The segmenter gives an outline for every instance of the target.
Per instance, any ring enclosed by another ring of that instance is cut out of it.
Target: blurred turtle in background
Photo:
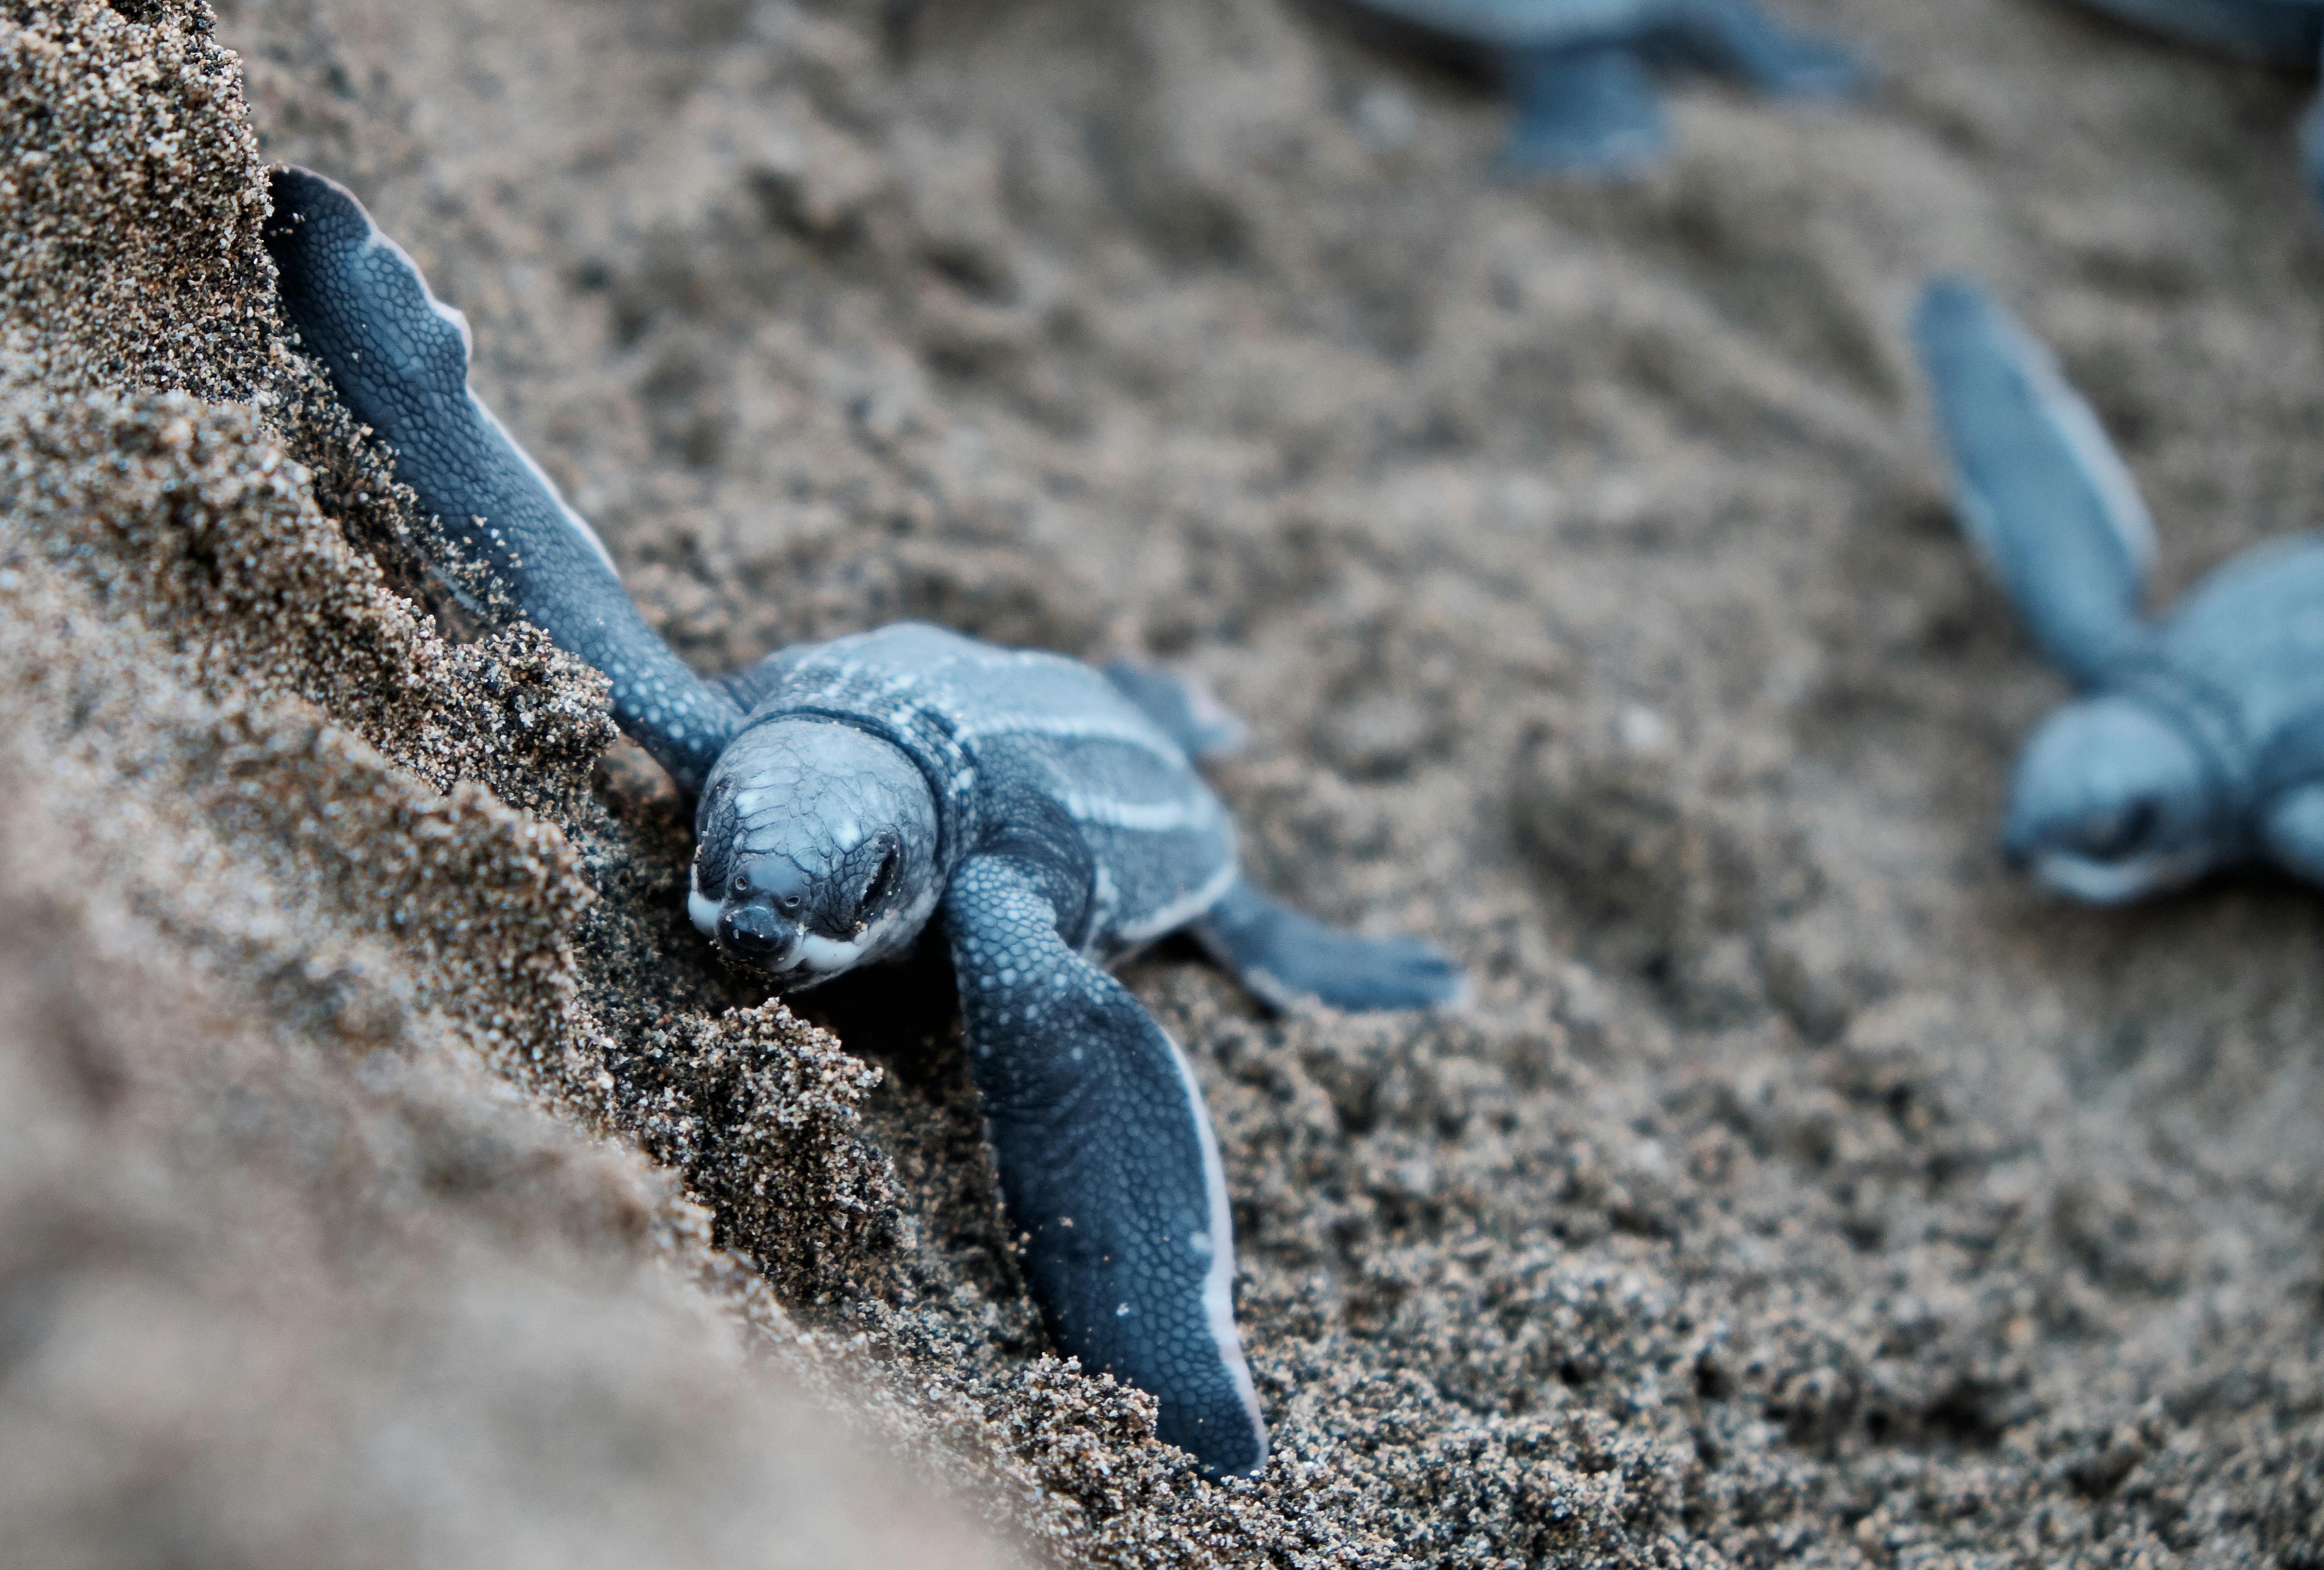
[[[1516,117],[1499,159],[1505,170],[1526,175],[1578,174],[1617,179],[1633,175],[1665,153],[1670,137],[1654,78],[1659,72],[1693,70],[1718,73],[1778,97],[1828,100],[1849,96],[1861,87],[1865,73],[1854,55],[1835,42],[1790,32],[1746,0],[1326,0],[1361,32],[1388,45],[1417,52],[1499,82],[1516,103]]]
[[[2081,4],[2127,23],[2241,60],[2296,69],[2314,69],[2324,57],[2324,0],[2081,0]],[[2324,96],[2319,96],[2304,118],[2299,134],[2303,163],[2311,190],[2324,202]]]
[[[2324,533],[2308,533],[2255,547],[2213,571],[2159,621],[2139,610],[2154,538],[2131,477],[2089,407],[2064,379],[2052,353],[1974,282],[1948,278],[1925,288],[1913,327],[1951,467],[1960,523],[2045,654],[2076,685],[2079,696],[2047,717],[2024,747],[2015,769],[2002,840],[2006,855],[2052,888],[2089,904],[2116,904],[2190,882],[2213,870],[2255,859],[2324,886]]]

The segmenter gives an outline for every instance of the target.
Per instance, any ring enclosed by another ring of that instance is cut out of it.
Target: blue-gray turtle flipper
[[[2139,613],[2144,578],[2153,551],[2152,525],[2129,474],[2087,403],[2067,382],[2051,353],[1972,280],[1943,278],[1924,289],[1913,325],[1916,349],[1931,389],[1951,471],[1960,522],[2047,657],[2083,687],[2148,647],[2153,635]]]
[[[1502,168],[1516,174],[1593,173],[1618,178],[1637,171],[1662,156],[1669,142],[1667,124],[1650,76],[1634,50],[1622,43],[1517,49],[1500,57],[1497,65],[1517,112],[1499,157]]]
[[[689,791],[696,791],[742,715],[731,700],[696,675],[643,620],[596,537],[468,387],[469,333],[461,314],[435,298],[412,259],[379,230],[351,192],[310,170],[285,166],[272,170],[266,243],[276,266],[284,316],[353,414],[394,451],[394,474],[437,519],[463,564],[480,567],[519,610],[564,647],[613,681],[615,720]]]
[[[2285,872],[2316,886],[2324,886],[2324,781],[2288,790],[2275,797],[2262,812],[2259,838],[2269,861]]]
[[[1461,969],[1416,940],[1371,938],[1334,930],[1265,894],[1247,880],[1238,879],[1208,912],[1186,929],[1200,945],[1259,997],[1280,1008],[1307,997],[1353,1013],[1440,1007],[1459,1001],[1467,987]]]
[[[2324,41],[2324,6],[2314,0],[2084,0],[2084,4],[2125,22],[2238,59],[2293,69],[2313,64]]]
[[[1810,99],[1843,97],[1860,89],[1867,73],[1856,54],[1832,41],[1794,32],[1778,24],[1757,6],[1743,0],[1683,0],[1672,7],[1667,20],[1648,32],[1645,48],[1650,58],[1671,60],[1732,77],[1772,96]]]
[[[1119,657],[1101,668],[1109,683],[1195,761],[1213,761],[1239,753],[1247,739],[1247,728],[1204,687],[1162,666]]]
[[[2312,197],[2324,203],[2324,91],[2320,91],[2304,114],[2299,131],[2299,144],[2302,163]],[[2324,60],[2319,60],[2319,72],[2324,74]]]
[[[2254,785],[2260,801],[2257,817],[2257,840],[2265,858],[2292,876],[2324,886],[2324,709],[2310,708],[2280,726],[2260,760]],[[2279,583],[2292,582],[2288,549],[2259,569],[2270,572]]]
[[[1188,1065],[1176,1045],[1123,986],[1074,950],[1057,932],[1056,908],[1035,868],[989,854],[972,858],[954,874],[944,904],[946,934],[956,972],[965,1037],[1010,1218],[1023,1239],[1021,1259],[1030,1291],[1057,1344],[1093,1373],[1104,1371],[1157,1397],[1160,1437],[1186,1450],[1214,1474],[1256,1473],[1267,1457],[1266,1430],[1232,1320],[1232,1226],[1216,1144]]]

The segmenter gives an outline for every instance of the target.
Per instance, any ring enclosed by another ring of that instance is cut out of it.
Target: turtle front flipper
[[[2083,0],[2087,4],[2129,24],[2245,60],[2296,69],[2315,63],[2324,31],[2324,8],[2311,0]]]
[[[1763,92],[1794,98],[1837,98],[1855,92],[1863,84],[1865,69],[1855,54],[1836,42],[1784,29],[1747,0],[1681,0],[1668,7],[1669,15],[1648,33],[1647,50],[1652,55],[1732,77]]]
[[[2133,481],[2086,402],[2065,380],[2052,354],[1975,282],[1941,279],[1925,288],[1914,320],[1914,344],[1931,387],[1952,473],[1960,522],[2047,656],[2080,686],[2095,685],[2123,661],[2145,652],[2153,637],[2138,611],[2153,546],[2152,525]]]
[[[2324,887],[2324,781],[2282,793],[2264,810],[2260,822],[2260,840],[2270,862],[2288,874]]]
[[[1218,1152],[1199,1092],[1181,1051],[1126,989],[1069,947],[1058,934],[1056,912],[1035,871],[1014,860],[989,855],[972,858],[954,873],[943,905],[969,1053],[1010,1221],[1023,1236],[1022,1263],[1032,1295],[1057,1344],[1092,1373],[1106,1372],[1157,1397],[1160,1435],[1216,1473],[1253,1474],[1267,1457],[1266,1431],[1232,1319],[1232,1227]]]
[[[1633,50],[1623,42],[1516,49],[1499,59],[1499,71],[1517,111],[1499,158],[1504,170],[1519,174],[1591,173],[1618,178],[1637,171],[1664,154],[1670,136],[1652,78]]]
[[[1378,1012],[1436,1007],[1457,1002],[1467,987],[1461,969],[1414,939],[1373,939],[1333,929],[1265,894],[1247,880],[1238,879],[1216,904],[1187,930],[1199,944],[1258,996],[1280,1009],[1305,996],[1350,1012]]]
[[[269,172],[272,212],[263,237],[276,265],[284,315],[351,412],[394,451],[394,474],[436,518],[464,565],[479,566],[528,619],[612,680],[615,719],[689,791],[696,790],[742,717],[736,705],[690,670],[645,622],[623,588],[600,540],[467,386],[470,344],[466,318],[434,297],[412,259],[378,229],[356,198],[338,184],[302,169],[284,165]]]
[[[2258,767],[2260,803],[2256,816],[2256,840],[2266,860],[2293,877],[2324,886],[2324,710],[2312,709],[2281,727]]]
[[[2324,92],[2319,92],[2304,115],[2300,125],[2298,138],[2302,164],[2311,196],[2320,202],[2324,202]]]

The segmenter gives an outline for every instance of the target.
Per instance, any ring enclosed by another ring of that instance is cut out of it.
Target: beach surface
[[[2062,694],[1953,529],[1903,326],[1929,272],[1978,272],[2049,341],[2120,442],[2159,523],[2158,604],[2246,546],[2316,524],[2324,485],[2324,239],[2291,145],[2310,82],[2180,51],[2040,0],[1784,0],[1783,15],[1852,39],[1878,74],[1860,104],[1775,106],[1708,83],[1674,87],[1674,157],[1634,186],[1516,187],[1490,172],[1502,106],[1284,0],[6,0],[0,31],[0,1520],[40,1565],[2324,1565],[2324,900],[2272,877],[2232,877],[2129,913],[2063,907],[2003,865],[1994,840],[2015,745]],[[1238,1235],[1237,1310],[1275,1447],[1260,1477],[1211,1483],[1153,1437],[1151,1400],[1058,1359],[1022,1291],[936,956],[781,1002],[719,962],[686,922],[687,806],[606,716],[604,684],[535,634],[438,620],[407,494],[286,335],[259,237],[269,161],[346,182],[474,327],[476,388],[601,533],[650,620],[702,669],[908,616],[1008,643],[1176,663],[1250,721],[1251,746],[1216,772],[1259,880],[1337,923],[1426,935],[1471,969],[1474,996],[1443,1017],[1273,1016],[1173,943],[1122,972],[1192,1060],[1218,1134]]]

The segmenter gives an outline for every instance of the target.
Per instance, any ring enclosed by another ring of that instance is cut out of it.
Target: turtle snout
[[[786,920],[764,904],[754,902],[724,912],[719,922],[721,945],[733,954],[772,972],[789,969],[798,959],[803,935],[798,923]]]

